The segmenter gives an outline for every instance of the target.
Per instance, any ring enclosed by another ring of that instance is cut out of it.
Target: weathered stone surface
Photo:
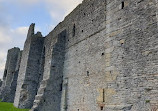
[[[10,88],[7,93],[7,96],[4,96],[2,100],[5,102],[9,102],[13,103],[14,101],[15,94],[17,85],[17,79],[19,72],[20,63],[21,61],[22,51],[20,51],[18,57],[16,65],[16,67],[13,78],[12,79],[10,86]]]
[[[1,88],[2,84],[3,81],[0,79],[0,98],[2,98],[1,95],[2,97],[1,93],[2,87]]]
[[[13,79],[17,74],[18,76],[18,72],[17,72],[20,60],[20,49],[15,47],[16,48],[13,48],[9,50],[8,51],[7,59],[3,78],[3,83],[1,89],[1,98],[3,102],[12,102],[14,101],[14,97],[15,95],[14,93],[10,94],[12,89],[12,88],[16,88],[16,86],[12,87]],[[17,82],[16,80],[15,82]],[[15,90],[13,91],[15,92]]]
[[[45,67],[45,70],[43,80],[41,83],[40,87],[36,96],[32,110],[49,111],[51,110],[58,111],[60,110],[61,99],[62,89],[63,71],[63,67],[65,56],[64,58],[65,52],[65,41],[67,34],[66,29],[59,34],[58,35],[53,37],[52,43],[49,48],[48,46],[46,49],[46,55],[50,54],[50,56],[46,56],[46,60],[45,58],[46,64],[48,59],[49,63],[46,65],[49,65],[50,69],[49,70],[50,72],[48,73],[46,68],[48,68],[49,67]],[[50,47],[52,47],[51,51],[49,52]],[[49,36],[51,37],[50,34]],[[47,74],[48,74],[50,75],[46,75]],[[51,60],[50,58],[51,56]],[[47,77],[49,76],[49,78]]]
[[[158,111],[158,47],[158,0],[128,0],[124,1],[120,0],[85,0],[73,11],[46,36],[43,44],[43,39],[40,33],[34,34],[34,24],[31,24],[25,44],[20,67],[16,96],[14,103],[15,106],[21,108],[33,108],[29,111],[101,111],[99,110],[108,111]]]
[[[15,106],[21,108],[31,108],[33,104],[33,102],[35,98],[36,92],[37,94],[37,89],[39,85],[40,81],[39,80],[40,76],[42,76],[39,72],[41,67],[40,66],[41,59],[43,47],[44,38],[42,37],[41,33],[34,34],[34,28],[35,24],[31,24],[30,28],[29,29],[28,34],[24,47],[22,55],[18,78],[17,83],[16,94],[15,98],[14,103]]]
[[[2,80],[0,78],[0,88],[2,85]]]

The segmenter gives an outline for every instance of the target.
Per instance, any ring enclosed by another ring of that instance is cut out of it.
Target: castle
[[[22,108],[27,108],[31,111],[158,111],[158,23],[158,0],[85,0],[78,6],[44,38],[41,33],[34,34],[34,30],[35,24],[31,24],[29,29],[23,51],[16,47],[8,51],[7,59],[1,89],[1,95],[2,101],[9,102],[13,102],[15,107]]]

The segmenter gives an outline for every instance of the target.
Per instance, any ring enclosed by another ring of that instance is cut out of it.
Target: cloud
[[[26,26],[28,27],[19,27],[14,30],[12,28],[11,32],[12,30],[12,33],[20,34],[18,35],[23,35],[27,34],[28,28],[30,27]]]
[[[25,41],[28,29],[28,26],[18,26],[14,27],[13,24],[15,25],[19,22],[15,20],[17,19],[15,18],[19,18],[18,13],[15,12],[16,16],[14,16],[11,12],[9,13],[8,9],[12,9],[11,10],[15,8],[15,11],[20,11],[24,13],[25,13],[25,8],[31,14],[35,6],[41,4],[43,9],[47,10],[52,19],[53,23],[45,26],[40,26],[35,29],[38,30],[44,27],[45,27],[46,33],[48,29],[50,32],[55,26],[57,24],[64,19],[64,17],[74,9],[77,5],[83,1],[84,0],[0,0],[0,78],[2,78],[6,60],[7,54],[8,49],[15,47],[20,47],[22,50]],[[27,20],[23,20],[25,24],[26,21]],[[29,16],[31,15],[27,15],[25,16]],[[46,23],[47,25],[47,21],[45,21]],[[55,20],[55,24],[54,22]]]
[[[13,29],[9,27],[0,27],[0,48],[1,46],[0,53],[0,78],[2,78],[5,66],[5,65],[7,54],[8,49],[15,47],[20,47],[22,49],[24,44],[24,40],[25,41],[28,29],[28,27],[19,27],[15,29]]]
[[[6,44],[10,42],[11,40],[11,39],[7,33],[7,31],[5,34],[5,29],[1,27],[0,28],[1,32],[0,30],[0,44]]]
[[[50,14],[53,20],[57,21],[58,22],[64,19],[64,17],[70,13],[75,7],[83,1],[84,0],[59,0],[61,1],[57,0],[45,0],[45,3]]]
[[[10,34],[14,35],[12,36],[12,40],[11,41],[13,42],[12,46],[15,45],[13,46],[20,47],[22,50],[23,48],[23,46],[27,35],[28,29],[30,27],[26,26],[22,26],[24,27],[19,27],[15,29],[11,29]]]

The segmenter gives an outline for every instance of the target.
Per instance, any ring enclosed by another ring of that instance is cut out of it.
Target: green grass
[[[12,103],[0,102],[0,111],[29,111],[29,109],[19,109],[14,107]]]

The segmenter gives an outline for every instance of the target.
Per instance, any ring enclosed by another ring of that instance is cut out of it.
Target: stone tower
[[[15,47],[9,50],[8,51],[7,59],[4,73],[3,80],[1,95],[2,101],[5,102],[13,102],[14,100],[14,98],[15,94],[10,95],[10,93],[13,87],[12,86],[13,79],[17,74],[18,76],[18,65],[20,61],[20,49]],[[15,87],[16,89],[16,86]]]
[[[15,98],[14,103],[15,106],[21,108],[31,108],[33,103],[33,101],[37,92],[38,85],[40,81],[39,82],[40,74],[39,75],[40,68],[40,64],[42,52],[44,39],[39,31],[37,34],[34,34],[34,28],[35,24],[31,24],[30,28],[29,29],[26,41],[24,47],[22,55],[21,62],[20,66],[18,79],[17,82],[16,94]]]
[[[17,64],[16,62],[16,67],[13,78],[12,79],[9,92],[8,91],[8,96],[4,97],[3,100],[3,101],[8,102],[9,102],[13,103],[14,101],[15,95],[17,84],[17,80],[19,72],[20,63],[21,61],[22,51],[20,51],[18,57]]]

